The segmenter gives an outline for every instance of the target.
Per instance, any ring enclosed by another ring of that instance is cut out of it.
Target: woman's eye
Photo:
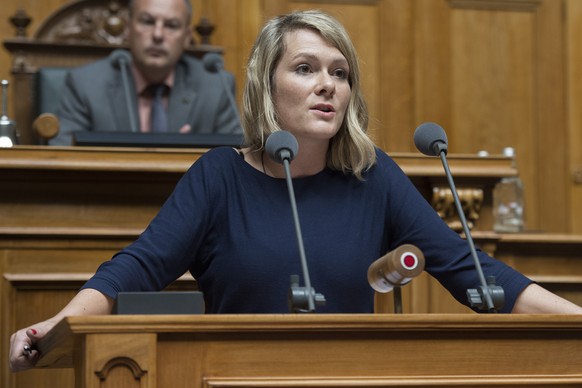
[[[299,73],[309,73],[310,71],[310,67],[306,64],[302,64],[297,67],[296,70]]]
[[[348,77],[348,71],[347,71],[344,69],[336,69],[333,74],[337,77],[343,79],[347,79]]]

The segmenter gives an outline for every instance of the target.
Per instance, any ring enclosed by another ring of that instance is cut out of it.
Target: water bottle
[[[16,126],[15,122],[8,117],[7,110],[7,94],[8,80],[2,80],[1,83],[2,93],[2,111],[0,115],[0,148],[6,148],[11,147],[17,143],[17,137]]]
[[[523,231],[524,227],[524,193],[523,184],[519,176],[504,177],[495,185],[493,193],[493,210],[494,222],[493,229],[498,232],[507,233],[514,233]],[[515,162],[515,153],[514,149],[510,147],[506,147],[503,151],[504,156],[513,157]]]

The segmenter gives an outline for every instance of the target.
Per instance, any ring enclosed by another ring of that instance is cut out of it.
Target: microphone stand
[[[291,156],[289,150],[283,149],[280,154],[285,170],[286,179],[291,205],[295,228],[296,232],[301,264],[305,287],[299,287],[298,275],[291,275],[291,284],[289,292],[289,308],[291,312],[315,312],[316,298],[318,304],[325,304],[325,297],[321,294],[316,294],[314,289],[312,288],[308,270],[307,263],[302,237],[294,192],[291,178],[290,165]],[[307,309],[305,309],[305,302],[307,302]]]
[[[438,153],[444,168],[445,172],[453,197],[457,212],[459,216],[471,253],[479,278],[481,284],[478,289],[467,289],[467,296],[471,306],[483,309],[487,308],[489,312],[495,313],[497,308],[501,308],[504,302],[504,292],[501,286],[496,286],[494,277],[492,276],[486,281],[475,247],[456,189],[449,167],[446,155],[446,144],[440,143],[434,145],[438,148]],[[495,297],[495,304],[493,299]]]
[[[234,111],[237,118],[240,118],[239,114],[236,101],[235,100],[232,92],[227,83],[225,76],[222,71],[223,67],[221,66],[217,66],[217,71],[223,87],[226,92],[229,102]]]
[[[238,107],[234,97],[233,92],[229,86],[226,77],[224,73],[224,63],[223,59],[221,55],[216,53],[206,53],[203,59],[203,63],[206,69],[211,72],[215,73],[219,76],[223,88],[226,93],[228,99],[231,107],[233,110],[238,120],[240,117]]]
[[[394,313],[398,314],[402,314],[403,310],[402,303],[401,291],[401,287],[396,285],[393,289],[394,312]]]

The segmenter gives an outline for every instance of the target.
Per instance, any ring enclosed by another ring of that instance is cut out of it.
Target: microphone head
[[[441,151],[447,152],[448,142],[446,134],[443,128],[438,124],[430,122],[426,122],[417,127],[414,134],[414,143],[418,150],[424,154],[430,156],[439,156]]]
[[[204,55],[203,60],[204,67],[205,67],[207,71],[213,72],[217,72],[223,68],[223,59],[221,55],[216,53],[211,52]]]
[[[269,157],[276,162],[282,164],[285,159],[292,161],[297,154],[298,150],[298,143],[294,135],[287,131],[281,130],[283,131],[277,131],[271,134],[267,139],[265,145],[265,149]]]
[[[131,55],[127,50],[121,49],[115,49],[110,55],[110,62],[117,68],[119,68],[128,64],[131,62]]]
[[[425,264],[425,260],[424,255],[418,247],[410,244],[404,244],[389,252],[371,264],[368,270],[368,281],[371,287],[376,291],[382,293],[390,292],[395,287],[399,287],[405,285],[424,270]]]

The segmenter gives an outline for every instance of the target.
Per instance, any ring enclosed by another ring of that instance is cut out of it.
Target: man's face
[[[190,14],[184,0],[134,0],[130,23],[129,43],[135,65],[148,80],[154,82],[161,81],[173,69],[189,42],[191,34],[189,20]]]

